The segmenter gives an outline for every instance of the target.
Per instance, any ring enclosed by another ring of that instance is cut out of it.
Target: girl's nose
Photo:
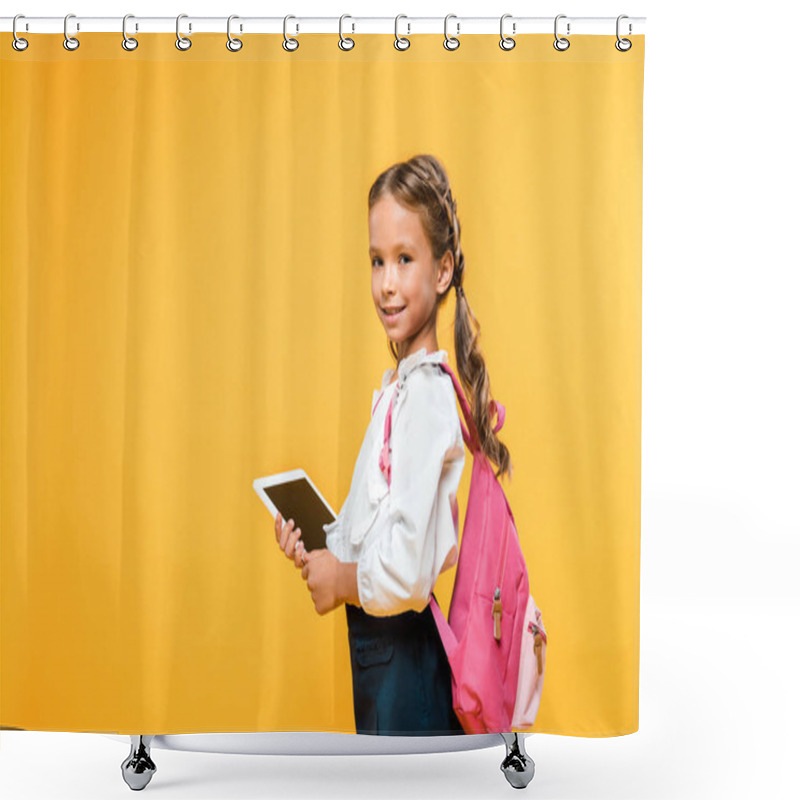
[[[395,265],[388,262],[383,272],[383,282],[382,286],[385,294],[394,293],[396,279],[395,270]]]

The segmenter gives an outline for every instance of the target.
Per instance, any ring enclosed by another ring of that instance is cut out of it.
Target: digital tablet
[[[253,481],[253,488],[276,520],[279,512],[284,521],[294,520],[294,528],[300,528],[302,541],[307,552],[326,547],[326,535],[322,526],[333,521],[336,517],[335,513],[302,468],[260,478]]]

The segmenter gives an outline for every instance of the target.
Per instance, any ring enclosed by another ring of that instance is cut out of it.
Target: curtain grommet
[[[451,37],[448,33],[448,22],[450,18],[457,18],[456,14],[452,13],[447,15],[444,20],[444,38],[443,45],[445,49],[452,52],[458,49],[460,45],[460,41],[457,37],[460,31],[460,24],[457,20],[456,27],[456,36]]]
[[[623,19],[629,19],[628,15],[621,14],[617,17],[616,24],[616,39],[615,46],[618,51],[623,52],[628,52],[632,47],[632,43],[630,39],[620,37],[620,21]],[[629,22],[629,35],[631,32],[631,27]]]
[[[29,43],[27,39],[18,36],[16,30],[17,20],[20,18],[26,18],[21,13],[14,16],[12,23],[12,47],[19,52],[25,51],[29,45]]]
[[[507,51],[513,50],[516,44],[515,39],[510,36],[506,36],[503,29],[505,19],[513,16],[511,13],[502,14],[500,21],[500,37],[499,46],[502,50]],[[515,22],[512,21],[512,34],[516,32],[515,27]]]
[[[243,47],[243,42],[241,39],[233,37],[231,33],[231,21],[234,19],[239,19],[240,17],[234,14],[229,16],[227,22],[227,35],[226,48],[231,52],[239,52]],[[240,33],[241,31],[241,25],[240,27]]]
[[[175,44],[176,48],[182,51],[188,50],[192,44],[191,39],[182,35],[180,31],[180,20],[189,16],[184,13],[178,15],[176,19],[176,36],[177,36]],[[191,21],[189,24],[189,31],[191,34]]]
[[[67,30],[69,18],[74,18],[77,16],[73,13],[68,13],[64,19],[64,39],[63,44],[64,48],[70,51],[76,50],[80,44],[78,38],[69,35]],[[80,30],[79,23],[76,23],[76,32]]]
[[[284,41],[282,43],[283,48],[288,52],[293,52],[297,50],[300,44],[298,39],[287,35],[287,21],[290,19],[296,19],[295,15],[287,15],[284,17],[283,28]]]
[[[134,18],[134,14],[127,14],[123,17],[122,24],[122,40],[121,45],[123,49],[130,52],[136,50],[139,44],[138,40],[136,38],[128,36],[126,28],[128,18]],[[138,30],[138,24],[136,24],[136,30]]]
[[[346,18],[353,19],[351,15],[347,14],[342,14],[339,20],[339,39],[338,46],[343,51],[351,51],[355,46],[355,42],[353,38],[344,36],[342,30],[343,20]],[[354,30],[354,23],[353,25],[353,32]]]
[[[560,52],[566,51],[570,47],[570,42],[567,38],[559,36],[558,31],[558,21],[562,18],[567,18],[566,14],[560,14],[555,17],[554,24],[554,31],[555,39],[553,44],[554,48]],[[569,36],[570,32],[570,24],[568,20],[566,35]]]
[[[400,37],[398,31],[398,24],[400,19],[403,18],[407,19],[407,15],[401,14],[396,16],[395,21],[395,37],[394,46],[397,51],[404,51],[409,49],[411,45],[410,38]],[[410,35],[410,24],[408,24],[408,32]]]

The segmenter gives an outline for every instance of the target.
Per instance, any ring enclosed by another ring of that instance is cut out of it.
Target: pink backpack
[[[448,364],[438,363],[451,377],[468,429],[461,423],[463,439],[473,455],[473,465],[468,502],[448,622],[432,594],[431,607],[451,667],[453,707],[466,733],[495,733],[527,730],[533,726],[542,695],[547,638],[541,613],[530,593],[527,568],[521,549],[513,514],[490,461],[478,446],[479,439],[469,407],[459,382]],[[386,418],[380,464],[387,481],[391,482],[390,453],[391,415],[396,388]],[[504,424],[505,407],[494,399],[490,404],[499,419],[493,431],[498,432]]]

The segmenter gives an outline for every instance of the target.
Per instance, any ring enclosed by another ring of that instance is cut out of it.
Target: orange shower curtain
[[[547,675],[535,731],[582,736],[618,736],[638,729],[640,494],[642,115],[644,36],[633,36],[630,52],[618,52],[612,36],[573,36],[567,52],[556,52],[548,35],[521,36],[511,52],[499,49],[497,35],[465,35],[458,50],[447,52],[439,35],[416,35],[408,52],[395,51],[392,35],[360,35],[352,52],[340,51],[337,34],[306,35],[296,53],[284,52],[281,35],[253,35],[238,54],[226,50],[224,33],[194,34],[191,50],[179,52],[173,34],[143,34],[138,50],[126,53],[117,34],[85,34],[77,51],[64,50],[62,35],[28,34],[29,50],[17,53],[4,32],[0,36],[0,236],[0,726],[35,730],[158,733],[229,731],[355,731],[344,606],[319,617],[297,572],[277,550],[271,518],[252,490],[253,478],[302,466],[338,511],[346,495],[374,390],[391,361],[370,293],[366,200],[370,183],[386,166],[420,152],[433,153],[446,165],[458,203],[470,305],[478,318],[493,394],[508,410],[501,438],[510,449],[515,475],[505,486],[548,635]],[[440,316],[439,341],[454,366],[452,297]],[[435,588],[446,614],[456,570],[448,570]],[[465,509],[472,461],[468,453],[458,495]]]

